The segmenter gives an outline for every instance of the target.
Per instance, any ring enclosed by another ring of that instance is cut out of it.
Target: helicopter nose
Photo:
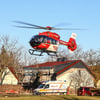
[[[31,42],[33,42],[32,39],[29,41],[30,46],[31,44],[31,47],[33,43]]]
[[[33,47],[35,45],[34,40],[35,39],[31,39],[29,42],[29,44]]]
[[[29,42],[29,43],[32,47],[37,46],[40,44],[39,42],[34,40],[35,39],[31,39]]]

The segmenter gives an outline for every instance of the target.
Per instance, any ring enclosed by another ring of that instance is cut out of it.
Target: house
[[[7,67],[3,73],[1,80],[1,84],[4,85],[17,85],[19,80],[15,73],[14,68],[12,67]]]
[[[28,66],[24,66],[23,68],[25,73],[25,77],[23,81],[25,83],[30,83],[36,79],[36,76],[38,73],[39,77],[39,81],[42,82],[40,81],[55,80],[59,80],[66,81],[69,86],[71,86],[75,88],[81,86],[89,86],[93,87],[94,85],[94,80],[95,76],[94,75],[85,63],[81,60],[68,60],[66,61],[48,62],[35,65]]]

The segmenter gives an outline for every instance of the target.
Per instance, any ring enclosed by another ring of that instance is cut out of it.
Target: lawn
[[[92,96],[94,97],[90,96],[60,96],[54,95],[56,96],[27,96],[13,97],[6,97],[8,96],[4,97],[0,97],[0,100],[100,100],[100,96]]]

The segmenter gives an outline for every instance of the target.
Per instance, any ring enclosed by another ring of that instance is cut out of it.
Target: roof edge
[[[63,69],[58,72],[57,73],[58,76],[60,74],[71,67],[81,61],[79,60],[77,60],[70,65]]]
[[[12,67],[8,67],[8,68],[18,81],[19,81],[19,79],[15,73],[14,72],[14,68]]]

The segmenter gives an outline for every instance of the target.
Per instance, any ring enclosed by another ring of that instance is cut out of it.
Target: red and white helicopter
[[[61,28],[49,27],[51,26],[44,27],[32,24],[31,24],[24,22],[18,21],[14,21],[17,23],[23,24],[26,25],[30,25],[28,26],[17,26],[15,27],[26,28],[41,29],[47,30],[47,31],[40,33],[37,35],[33,36],[29,42],[31,46],[33,49],[29,49],[29,53],[32,55],[36,55],[41,56],[43,52],[44,54],[44,52],[48,54],[48,55],[55,56],[57,56],[57,50],[59,46],[59,45],[63,45],[67,46],[69,50],[73,52],[77,47],[76,40],[75,42],[76,36],[76,34],[74,33],[72,33],[71,37],[70,37],[68,42],[61,40],[60,41],[60,37],[57,33],[49,31],[52,30],[64,30],[62,29],[71,30],[81,30],[79,29],[78,29],[74,28],[76,29],[70,28]],[[35,51],[38,52],[40,52],[40,54],[36,54],[34,53]],[[53,52],[53,55],[52,54]]]

